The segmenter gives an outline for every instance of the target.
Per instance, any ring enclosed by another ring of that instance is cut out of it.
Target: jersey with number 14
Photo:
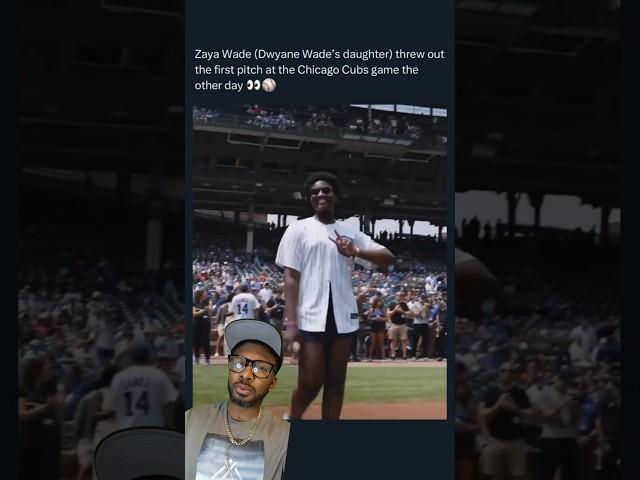
[[[256,309],[257,309],[261,306],[255,296],[249,293],[239,293],[233,297],[231,305],[235,320],[242,319],[254,319]]]
[[[111,403],[116,415],[116,425],[118,429],[143,426],[149,426],[166,427],[163,412],[163,405],[176,400],[178,393],[168,376],[161,370],[155,366],[135,365],[129,367],[115,375],[111,384]]]

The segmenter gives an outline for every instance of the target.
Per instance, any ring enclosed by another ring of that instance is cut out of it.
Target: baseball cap
[[[125,480],[134,480],[143,478],[174,479],[184,480],[185,437],[183,433],[156,427],[137,427],[113,432],[102,439],[95,449],[94,458],[94,466],[97,479],[102,480],[116,479]]]
[[[280,369],[283,359],[283,342],[282,337],[278,330],[270,324],[262,321],[250,319],[240,319],[230,322],[225,329],[224,334],[226,340],[230,351],[232,351],[241,343],[247,341],[256,341],[264,344],[273,351],[278,360],[276,371]]]

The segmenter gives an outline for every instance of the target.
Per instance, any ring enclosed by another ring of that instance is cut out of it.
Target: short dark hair
[[[327,182],[333,189],[336,194],[340,194],[340,183],[338,179],[334,174],[327,172],[317,172],[311,174],[307,179],[304,184],[304,188],[306,193],[308,194],[311,188],[316,182],[321,180]]]

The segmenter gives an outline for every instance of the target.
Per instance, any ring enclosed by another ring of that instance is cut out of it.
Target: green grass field
[[[446,401],[446,368],[422,368],[397,366],[391,367],[376,365],[364,366],[349,368],[345,393],[345,403],[394,403],[418,401]],[[193,365],[194,405],[210,403],[226,399],[228,396],[226,383],[228,371],[226,365]],[[278,385],[265,400],[265,405],[288,405],[292,391],[297,381],[297,366],[284,365],[278,375]],[[321,400],[320,394],[314,403],[319,404]]]

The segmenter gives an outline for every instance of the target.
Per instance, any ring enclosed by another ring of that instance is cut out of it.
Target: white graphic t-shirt
[[[196,407],[186,412],[186,479],[194,480],[280,480],[284,471],[289,432],[289,423],[273,415],[265,409],[252,439],[244,445],[237,446],[230,442],[224,424],[226,413],[226,401],[216,404]],[[241,440],[247,437],[256,421],[240,422],[230,419],[229,425],[234,438]]]

